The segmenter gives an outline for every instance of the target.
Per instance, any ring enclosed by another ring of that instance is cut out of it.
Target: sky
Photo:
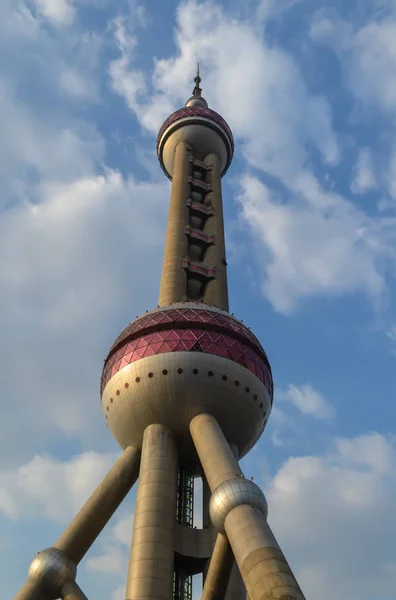
[[[155,137],[164,119],[191,95],[196,62],[200,61],[203,93],[209,104],[227,120],[235,136],[235,158],[223,182],[231,311],[253,329],[269,355],[275,382],[274,409],[263,438],[243,461],[244,474],[262,486],[269,504],[269,522],[308,600],[394,600],[396,576],[396,309],[396,0],[262,0],[230,1],[172,0],[4,0],[0,1],[0,357],[0,578],[3,598],[12,598],[25,580],[29,563],[39,550],[51,546],[121,452],[105,425],[100,409],[99,384],[104,358],[119,332],[138,315],[157,305],[170,187],[155,156]],[[133,519],[133,490],[78,568],[78,581],[87,596],[101,600],[123,600]],[[198,581],[193,596],[199,598]]]

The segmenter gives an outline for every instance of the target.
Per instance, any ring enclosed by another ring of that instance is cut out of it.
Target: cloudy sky
[[[395,393],[396,367],[396,0],[308,0],[186,1],[68,0],[0,0],[0,329],[1,333],[0,510],[0,578],[3,598],[12,598],[25,579],[29,563],[37,551],[51,545],[111,465],[119,451],[103,422],[99,401],[99,379],[106,352],[122,328],[142,312],[156,306],[170,187],[155,158],[155,136],[163,120],[190,96],[196,61],[200,60],[205,98],[229,122],[236,139],[235,159],[223,183],[232,312],[245,321],[260,338],[271,360],[276,387],[274,411],[264,438],[244,461],[244,473],[262,485],[270,502],[269,520],[309,600],[394,600],[396,577],[396,402]],[[132,493],[79,567],[78,581],[88,596],[100,600],[123,600],[133,513]]]

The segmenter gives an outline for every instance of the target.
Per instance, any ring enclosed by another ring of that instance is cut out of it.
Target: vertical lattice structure
[[[194,509],[194,477],[186,471],[179,468],[178,477],[177,515],[177,523],[190,527],[193,527]]]
[[[177,502],[176,521],[181,525],[192,528],[194,515],[194,477],[183,469],[179,469],[178,476],[178,489]],[[174,576],[174,581],[173,596],[174,600],[191,600],[192,596],[192,574],[186,569],[175,565]]]
[[[174,571],[174,579],[173,596],[174,600],[192,600],[192,577],[187,571],[182,569],[179,569]]]
[[[162,168],[172,185],[158,307],[127,326],[113,344],[105,361],[101,382],[101,403],[107,425],[124,453],[51,549],[40,552],[31,564],[27,581],[15,600],[87,600],[75,581],[78,564],[137,479],[138,486],[125,600],[192,600],[192,575],[202,573],[204,582],[201,600],[245,600],[247,591],[250,600],[304,600],[303,594],[267,522],[267,505],[263,493],[252,481],[245,479],[238,462],[255,444],[265,429],[272,408],[273,382],[269,360],[259,341],[244,324],[229,313],[221,179],[231,164],[234,148],[232,132],[222,117],[210,108],[202,95],[198,70],[193,94],[184,107],[172,114],[161,127],[157,141],[157,153]],[[194,527],[194,479],[203,476],[202,527]]]

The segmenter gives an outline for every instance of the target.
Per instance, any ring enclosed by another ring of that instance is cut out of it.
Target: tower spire
[[[205,99],[201,94],[202,90],[200,86],[201,80],[200,73],[200,69],[199,62],[197,62],[196,74],[194,78],[195,86],[193,90],[192,95],[187,101],[185,105],[187,107],[199,106],[201,107],[208,108],[208,105]]]
[[[196,97],[201,97],[201,93],[202,89],[200,87],[201,80],[200,73],[199,62],[197,62],[197,66],[196,75],[194,79],[195,83],[195,86],[193,92],[193,96]]]

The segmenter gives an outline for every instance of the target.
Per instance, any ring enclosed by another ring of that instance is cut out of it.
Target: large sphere
[[[228,441],[237,445],[240,457],[247,453],[263,432],[271,410],[273,391],[272,375],[266,354],[257,339],[245,325],[224,311],[203,304],[180,303],[150,311],[127,327],[115,342],[104,364],[101,383],[102,409],[111,432],[122,448],[129,446],[141,447],[144,429],[150,424],[159,423],[170,428],[177,437],[181,459],[189,464],[197,462],[189,431],[189,423],[199,413],[210,413],[218,420]]]
[[[62,551],[54,547],[52,547],[38,553],[30,565],[28,575],[29,579],[34,580],[39,584],[44,595],[54,599],[59,597],[60,590],[65,583],[69,581],[74,581],[76,576],[76,566]]]
[[[251,481],[243,478],[228,480],[219,485],[214,491],[211,496],[209,507],[209,512],[212,524],[220,533],[225,533],[224,524],[229,513],[235,508],[242,505],[247,505],[261,510],[266,519],[268,515],[268,506],[264,495],[260,488]]]
[[[216,112],[202,105],[190,105],[176,111],[168,117],[160,129],[157,140],[157,152],[160,164],[168,178],[172,179],[173,172],[175,148],[180,141],[187,141],[194,147],[194,158],[203,161],[207,154],[215,153],[220,157],[221,175],[224,175],[232,161],[234,146],[232,133],[226,121]]]

